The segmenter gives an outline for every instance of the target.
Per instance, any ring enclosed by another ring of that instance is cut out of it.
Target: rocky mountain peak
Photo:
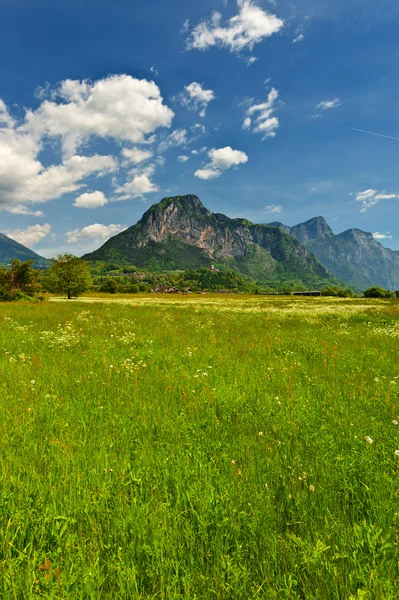
[[[359,243],[364,242],[375,242],[373,235],[369,232],[366,232],[356,228],[355,228],[344,231],[336,236],[342,240],[357,242]]]
[[[305,222],[295,226],[290,229],[290,233],[303,243],[313,240],[323,238],[328,238],[333,237],[334,234],[324,218],[320,216],[311,219]]]

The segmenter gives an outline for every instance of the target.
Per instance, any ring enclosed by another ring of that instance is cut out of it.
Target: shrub
[[[385,289],[378,286],[374,286],[370,288],[369,288],[364,291],[364,297],[367,298],[389,298],[393,297],[391,292],[390,291]]]

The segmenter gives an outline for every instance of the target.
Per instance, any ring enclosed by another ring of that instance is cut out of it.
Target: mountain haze
[[[399,252],[386,248],[374,238],[372,234],[358,229],[350,229],[335,235],[323,217],[316,217],[292,227],[287,226],[280,223],[271,223],[270,225],[277,226],[293,236],[311,251],[318,259],[324,265],[338,278],[358,288],[363,290],[371,286],[376,285],[392,290],[399,289]]]
[[[0,264],[9,264],[12,259],[19,259],[21,262],[29,260],[34,260],[34,267],[39,268],[48,268],[50,261],[5,235],[0,232]]]
[[[140,268],[193,269],[214,264],[225,266],[252,277],[263,284],[270,285],[287,281],[294,281],[307,287],[333,284],[333,276],[314,256],[305,246],[279,228],[254,224],[245,219],[231,219],[223,214],[213,213],[206,209],[196,195],[187,195],[166,198],[151,207],[136,224],[110,239],[99,249],[82,257],[88,261],[101,260],[115,262],[128,262]]]

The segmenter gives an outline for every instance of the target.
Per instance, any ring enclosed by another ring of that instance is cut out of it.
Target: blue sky
[[[0,7],[0,185],[1,231],[48,257],[66,251],[79,255],[98,247],[111,235],[136,222],[150,205],[169,195],[196,193],[210,210],[265,223],[277,220],[292,225],[322,214],[336,233],[354,226],[376,234],[384,245],[399,250],[399,196],[398,153],[399,139],[398,93],[399,89],[398,2],[385,0],[380,7],[375,0],[204,0],[200,2],[148,0],[144,3],[118,0],[109,3],[102,0],[2,0]],[[390,136],[382,137],[354,129]]]

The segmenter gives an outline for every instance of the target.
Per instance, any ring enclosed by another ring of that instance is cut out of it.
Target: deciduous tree
[[[90,288],[92,284],[92,280],[87,262],[77,257],[70,254],[63,254],[56,257],[51,265],[49,275],[49,289],[57,293],[66,294],[68,299],[79,296]]]

